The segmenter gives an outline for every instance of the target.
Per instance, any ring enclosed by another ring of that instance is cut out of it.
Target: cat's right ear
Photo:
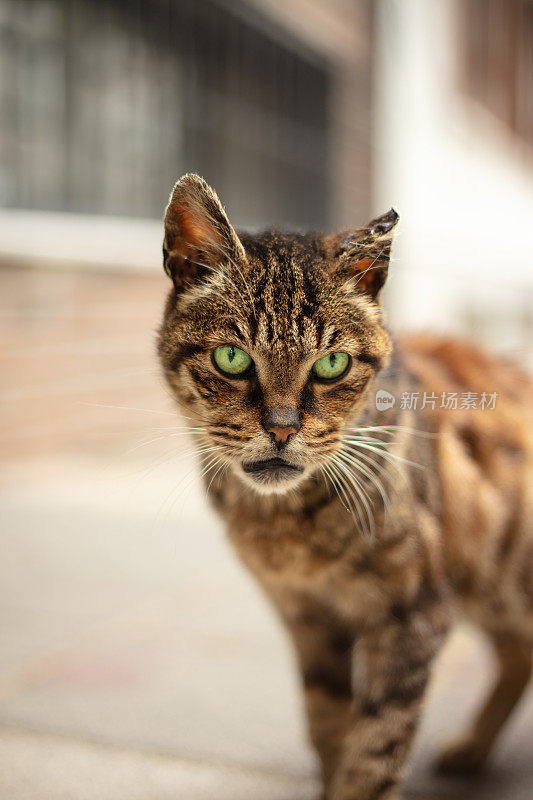
[[[177,293],[196,282],[228,260],[241,261],[244,257],[244,250],[226,215],[222,205],[215,191],[198,175],[190,173],[183,176],[175,185],[165,212],[164,225],[165,234],[163,247],[164,267],[167,274],[171,277]]]
[[[387,278],[394,229],[398,222],[400,216],[392,207],[388,212],[372,220],[368,225],[353,232],[342,232],[325,238],[326,248],[333,262],[334,268],[339,276],[351,279],[353,289],[370,297],[375,300]]]

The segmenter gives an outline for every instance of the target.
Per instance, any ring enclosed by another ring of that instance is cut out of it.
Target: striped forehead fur
[[[352,323],[357,322],[363,330],[366,324],[379,325],[382,321],[382,311],[380,305],[357,290],[357,277],[348,278],[336,286],[317,237],[269,232],[256,237],[242,234],[244,258],[239,265],[229,258],[221,257],[218,269],[211,271],[202,282],[189,287],[177,298],[177,307],[183,319],[193,313],[196,323],[203,323],[209,327],[232,320],[238,328],[243,339],[265,350],[281,341],[286,347],[302,345],[307,349],[328,347],[332,342],[335,325],[342,326],[347,311],[351,311]]]

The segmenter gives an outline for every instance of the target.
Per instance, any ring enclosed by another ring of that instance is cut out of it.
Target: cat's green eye
[[[241,375],[246,372],[252,363],[252,359],[246,352],[235,346],[227,344],[219,346],[214,350],[213,357],[216,364],[222,372],[232,375]]]
[[[323,380],[331,380],[339,377],[347,370],[350,360],[349,355],[345,352],[336,352],[323,357],[317,360],[313,365],[312,370],[315,376]]]

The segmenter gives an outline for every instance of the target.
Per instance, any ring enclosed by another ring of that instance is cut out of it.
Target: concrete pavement
[[[244,798],[297,800],[316,795],[315,764],[306,740],[297,682],[290,647],[269,606],[224,541],[223,531],[206,505],[189,459],[177,458],[146,474],[143,458],[103,466],[101,461],[36,462],[22,485],[15,467],[3,490],[1,551],[0,702],[0,797],[12,800],[70,799],[217,800]],[[459,631],[447,649],[440,664],[417,746],[417,758],[410,784],[411,797],[530,800],[533,795],[533,695],[517,714],[502,742],[488,779],[456,782],[435,778],[430,771],[431,757],[441,741],[457,731],[491,678],[484,646],[468,631]],[[182,487],[170,507],[167,494],[181,481]]]

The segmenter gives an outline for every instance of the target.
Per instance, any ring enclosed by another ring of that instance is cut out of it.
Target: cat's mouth
[[[276,457],[268,459],[249,462],[243,462],[242,467],[243,471],[259,483],[269,483],[281,481],[293,478],[304,471],[304,467],[293,464],[282,458]]]

